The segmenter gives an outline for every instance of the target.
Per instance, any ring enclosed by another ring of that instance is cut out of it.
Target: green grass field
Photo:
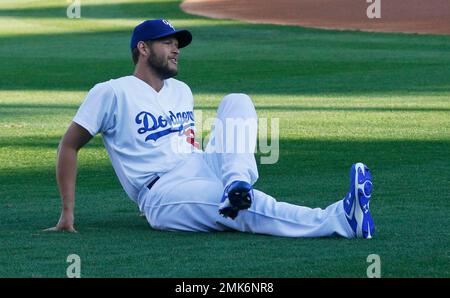
[[[65,1],[29,1],[5,0],[0,6],[0,277],[66,277],[67,255],[74,253],[81,256],[81,277],[366,277],[368,254],[377,254],[381,257],[381,277],[450,277],[450,36],[370,33],[308,29],[288,26],[252,25],[234,21],[206,19],[185,14],[178,8],[180,1],[109,0],[105,1],[82,0],[81,19],[67,19]],[[348,188],[348,173],[351,163],[364,161],[373,171],[375,189],[371,207],[377,230],[375,238],[369,241],[336,238],[316,239],[295,239],[237,233],[190,233],[153,231],[122,189],[115,175],[99,135],[80,153],[76,209],[76,226],[79,234],[41,232],[56,223],[61,209],[54,171],[57,144],[88,90],[96,83],[133,73],[129,49],[130,32],[141,20],[161,17],[171,20],[176,27],[188,28],[194,35],[193,44],[182,51],[179,78],[191,86],[198,110],[203,110],[203,116],[213,116],[221,96],[231,92],[246,92],[253,98],[260,117],[280,118],[280,158],[275,165],[260,165],[260,178],[255,187],[271,194],[281,201],[322,208],[344,196]]]

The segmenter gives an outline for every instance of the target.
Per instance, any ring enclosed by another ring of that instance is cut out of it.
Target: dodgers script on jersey
[[[130,198],[136,202],[138,194],[142,187],[155,177],[171,170],[191,153],[197,150],[194,145],[195,123],[193,108],[194,103],[192,93],[189,87],[184,83],[175,79],[165,80],[163,88],[157,92],[145,82],[134,76],[124,77],[97,84],[91,89],[78,111],[73,121],[85,128],[92,136],[101,133],[115,171],[124,189]]]

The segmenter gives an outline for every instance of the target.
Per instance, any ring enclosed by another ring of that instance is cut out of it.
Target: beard
[[[160,56],[158,56],[153,53],[153,55],[150,55],[147,60],[147,64],[149,68],[153,70],[161,79],[165,80],[173,77],[177,75],[178,74],[178,70],[176,66],[171,68],[169,64],[169,60],[167,58]]]

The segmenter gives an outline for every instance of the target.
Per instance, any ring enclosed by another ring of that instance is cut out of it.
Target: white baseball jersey
[[[163,87],[158,93],[149,85],[135,76],[128,76],[96,84],[89,92],[73,120],[87,130],[92,136],[101,133],[114,169],[124,189],[130,198],[136,202],[139,190],[156,176],[165,173],[172,169],[190,153],[195,149],[192,144],[195,125],[193,109],[193,97],[190,88],[183,82],[173,79],[165,80]]]

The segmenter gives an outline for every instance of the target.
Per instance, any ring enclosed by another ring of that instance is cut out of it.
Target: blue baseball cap
[[[147,20],[135,27],[132,36],[130,45],[132,50],[137,47],[138,42],[141,41],[155,40],[169,36],[173,36],[178,39],[180,49],[190,44],[192,40],[192,35],[189,31],[185,30],[177,30],[173,27],[171,23],[166,20],[162,19],[158,19],[156,20]]]

